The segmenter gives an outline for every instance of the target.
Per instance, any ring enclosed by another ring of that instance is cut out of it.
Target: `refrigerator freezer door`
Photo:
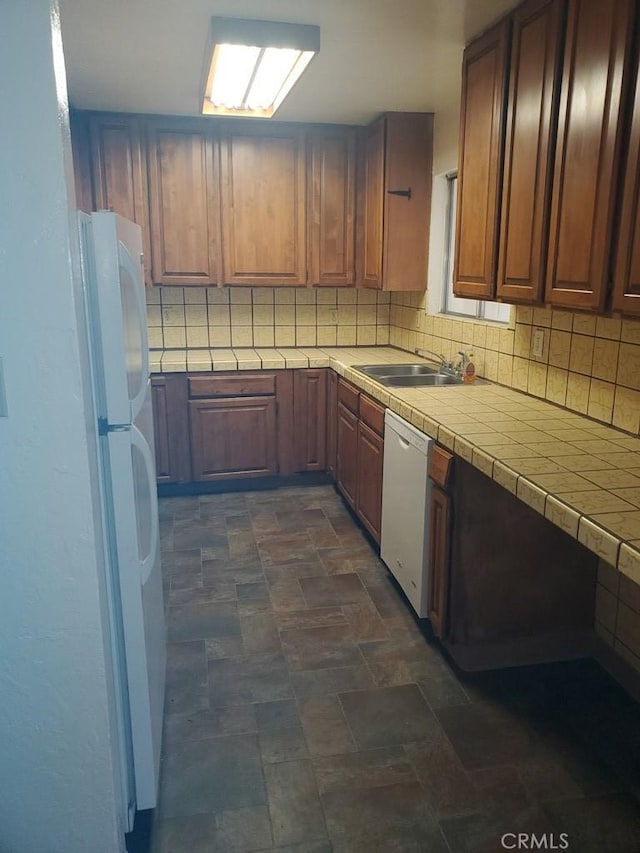
[[[94,245],[98,329],[102,354],[103,386],[104,399],[100,403],[100,414],[110,425],[132,424],[144,402],[149,371],[145,292],[142,262],[142,244],[140,227],[110,212],[97,212],[91,216]]]

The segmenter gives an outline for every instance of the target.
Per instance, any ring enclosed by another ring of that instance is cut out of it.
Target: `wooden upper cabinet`
[[[221,173],[223,260],[223,280],[227,285],[305,285],[307,280],[306,261],[306,196],[305,141],[303,131],[298,129],[261,129],[260,133],[240,130],[224,132],[221,141]]]
[[[537,303],[543,298],[548,238],[548,217],[551,198],[553,141],[555,137],[560,78],[561,41],[565,3],[561,0],[530,0],[514,11],[503,177],[497,296],[511,302]]]
[[[599,0],[570,0],[569,5],[559,117],[550,223],[549,256],[546,286],[546,301],[556,306],[597,311],[604,308],[608,285],[610,252],[619,161],[619,152],[623,126],[624,88],[628,72],[635,5],[631,0],[604,3]]]
[[[141,144],[141,132],[139,120],[130,116],[103,114],[91,114],[88,120],[90,139],[95,209],[112,211],[142,226],[145,278],[146,284],[151,284],[151,251],[149,230],[148,199],[145,161]]]
[[[359,282],[364,286],[385,290],[422,290],[426,289],[431,203],[433,115],[424,113],[387,113],[365,130],[362,146],[358,239]]]
[[[147,122],[150,213],[152,240],[152,266],[154,283],[169,285],[212,285],[218,282],[217,235],[217,182],[213,152],[213,142],[202,123],[170,119],[165,121],[152,119]]]
[[[362,147],[362,216],[361,255],[362,283],[369,287],[382,288],[382,243],[383,235],[385,120],[383,116],[372,124],[366,132]]]
[[[311,131],[308,136],[308,243],[309,283],[313,285],[346,286],[355,284],[355,204],[356,164],[356,129],[332,128],[322,129],[318,128]]]
[[[94,209],[91,175],[91,161],[87,114],[71,110],[69,115],[70,125],[76,205],[78,210],[88,213]]]
[[[509,47],[510,19],[499,23],[470,44],[464,51],[462,71],[462,89],[456,234],[453,291],[456,296],[489,299],[495,297],[498,257],[499,220],[503,165],[505,108]]]
[[[637,67],[635,71],[633,107],[629,141],[622,176],[622,207],[620,225],[618,231],[614,273],[613,309],[627,314],[640,315],[640,75]]]

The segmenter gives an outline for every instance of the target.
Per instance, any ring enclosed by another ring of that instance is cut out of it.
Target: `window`
[[[501,303],[459,298],[453,294],[453,275],[457,197],[457,174],[451,173],[446,176],[447,182],[447,197],[446,218],[444,280],[442,303],[442,313],[464,316],[498,322],[508,323],[510,319],[510,305]]]

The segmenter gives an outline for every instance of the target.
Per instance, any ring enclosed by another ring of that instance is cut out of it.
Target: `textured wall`
[[[640,586],[601,560],[598,571],[598,581],[596,589],[596,629],[598,634],[615,652],[640,673]]]
[[[0,101],[11,120],[1,127],[3,155],[0,159],[0,286],[4,296],[0,319],[0,354],[4,359],[9,417],[0,421],[0,714],[0,850],[4,853],[112,853],[125,849],[117,827],[109,718],[109,697],[98,566],[101,545],[97,537],[90,466],[95,430],[86,397],[87,359],[81,355],[78,298],[81,289],[75,220],[71,219],[68,200],[73,194],[64,73],[55,2],[48,0],[0,3]]]
[[[423,294],[399,293],[392,295],[390,318],[390,344],[412,351],[417,347],[444,353],[447,357],[455,357],[460,349],[473,350],[477,372],[486,378],[544,399],[634,434],[640,434],[640,321],[619,319],[544,308],[520,307],[512,309],[516,321],[513,327],[425,313]],[[537,328],[545,329],[545,342],[542,358],[535,358],[531,351],[533,331]]]

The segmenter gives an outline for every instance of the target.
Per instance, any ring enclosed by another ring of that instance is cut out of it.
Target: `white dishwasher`
[[[381,557],[400,585],[419,617],[424,618],[428,617],[428,548],[430,493],[430,482],[428,476],[428,465],[430,449],[433,441],[410,424],[387,409],[385,415],[385,429],[383,475],[381,539]]]

